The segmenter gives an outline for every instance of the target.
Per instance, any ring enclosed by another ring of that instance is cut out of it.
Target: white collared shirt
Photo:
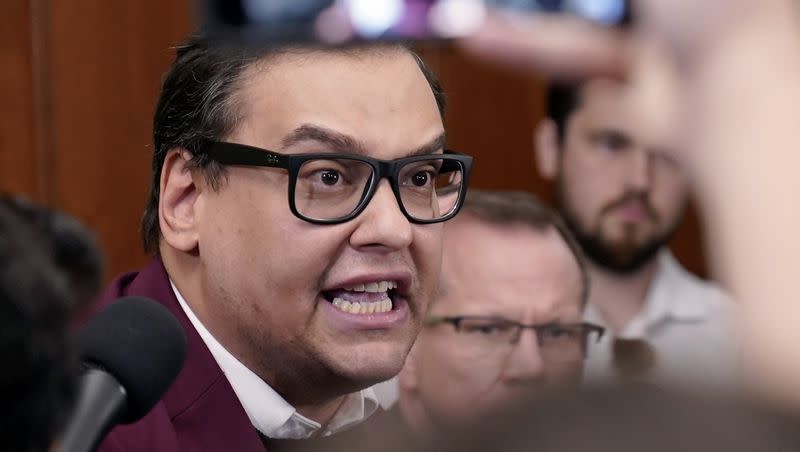
[[[173,283],[170,281],[176,297],[187,316],[227,378],[254,427],[268,438],[281,439],[303,439],[315,436],[327,436],[347,429],[363,421],[375,412],[379,406],[377,398],[371,388],[347,395],[331,420],[324,428],[317,422],[302,415],[262,379],[243,364],[219,343],[195,315]]]
[[[585,378],[587,382],[604,382],[616,379],[617,375],[613,367],[613,354],[612,349],[614,337],[645,340],[655,351],[655,366],[648,374],[649,381],[674,385],[730,388],[737,380],[737,348],[734,321],[735,307],[733,302],[716,286],[695,276],[682,268],[669,251],[665,249],[657,256],[658,268],[641,310],[623,329],[615,334],[608,330],[599,343],[589,345],[588,354],[585,364]],[[583,315],[586,321],[606,326],[597,310],[590,304]]]

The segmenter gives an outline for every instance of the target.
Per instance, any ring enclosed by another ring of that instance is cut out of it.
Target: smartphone
[[[385,40],[401,40],[406,41],[451,39],[465,36],[479,27],[492,7],[512,14],[516,12],[535,13],[562,13],[573,14],[601,24],[616,25],[625,22],[630,17],[628,0],[206,0],[205,28],[210,34],[226,39],[234,39],[257,45],[284,44],[294,42],[315,42],[327,45],[336,45],[354,41]]]

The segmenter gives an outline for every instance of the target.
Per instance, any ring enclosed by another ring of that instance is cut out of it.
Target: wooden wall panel
[[[137,267],[146,260],[139,241],[139,222],[144,206],[149,185],[151,150],[151,118],[161,79],[174,54],[170,47],[178,43],[192,28],[187,1],[165,2],[154,0],[125,1],[75,0],[68,2],[53,2],[50,21],[52,65],[52,127],[55,144],[52,159],[54,204],[90,225],[99,235],[108,260],[108,275]]]
[[[538,78],[508,71],[478,62],[450,47],[442,47],[422,52],[439,75],[447,95],[448,106],[446,120],[449,146],[456,150],[472,154],[476,159],[472,183],[473,187],[529,190],[547,198],[550,187],[535,175],[532,147],[533,128],[537,120],[543,116],[544,82]]]
[[[39,201],[43,201],[38,178],[39,161],[36,134],[36,122],[34,104],[34,85],[32,27],[32,8],[29,0],[9,0],[4,2],[3,15],[3,24],[0,28],[0,94],[0,193],[5,192],[21,193]]]

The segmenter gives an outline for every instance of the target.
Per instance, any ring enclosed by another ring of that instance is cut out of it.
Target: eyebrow
[[[629,133],[619,128],[611,127],[604,127],[588,131],[588,138],[592,141],[596,141],[602,138],[612,137],[621,141],[624,146],[631,146],[634,141]]]
[[[282,148],[286,148],[301,142],[309,141],[313,141],[331,146],[338,151],[344,151],[362,154],[366,154],[365,147],[362,143],[350,136],[322,127],[310,124],[303,124],[284,137],[281,143]]]
[[[336,151],[367,155],[369,154],[364,144],[360,141],[351,136],[319,126],[311,124],[304,124],[291,131],[281,142],[281,147],[284,149],[296,144],[307,141],[311,141],[327,145]],[[406,156],[412,156],[429,154],[433,154],[444,148],[446,140],[446,131],[442,133],[427,143],[409,152]]]
[[[432,140],[425,144],[419,147],[415,150],[409,153],[408,156],[424,155],[437,153],[440,150],[444,149],[446,141],[446,132],[443,132]]]
[[[583,321],[582,317],[580,317],[576,320],[568,320],[568,314],[560,313],[556,315],[542,316],[546,318],[549,316],[550,320],[542,322],[537,322],[536,325],[551,325],[549,324],[565,325],[579,323]],[[514,318],[516,317],[503,314],[501,314],[497,311],[491,311],[485,314],[465,315],[467,317],[477,317],[492,318],[498,320],[506,320],[519,323],[524,323]]]

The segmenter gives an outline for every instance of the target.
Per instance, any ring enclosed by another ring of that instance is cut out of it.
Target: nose
[[[630,159],[628,167],[628,172],[626,180],[629,191],[645,192],[649,190],[652,179],[652,159],[650,153],[643,149],[636,149],[630,153]]]
[[[383,249],[390,251],[401,249],[407,247],[411,244],[413,237],[412,225],[402,212],[395,196],[388,181],[383,179],[379,185],[373,197],[365,209],[356,219],[358,225],[351,235],[350,240],[351,245],[356,248],[366,247]]]
[[[520,334],[519,340],[513,345],[513,349],[508,358],[503,376],[504,381],[508,383],[528,383],[543,380],[545,367],[542,357],[541,351],[537,341],[536,334],[533,330],[525,329]]]

